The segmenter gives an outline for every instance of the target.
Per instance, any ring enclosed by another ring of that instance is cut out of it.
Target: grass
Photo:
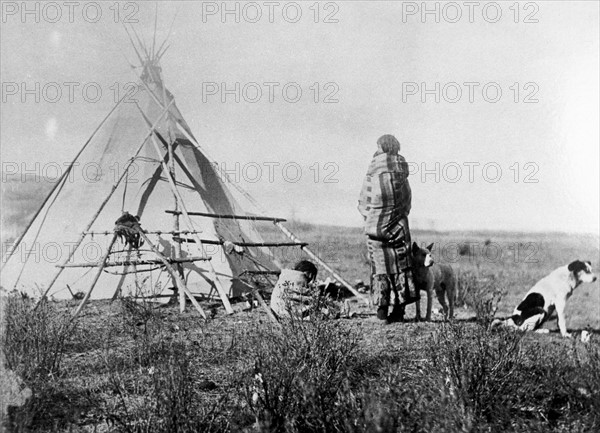
[[[191,307],[180,315],[175,307],[162,307],[125,298],[111,304],[107,301],[92,301],[74,323],[67,319],[77,302],[46,302],[34,311],[29,300],[18,297],[7,298],[2,346],[8,367],[19,375],[33,395],[23,406],[10,407],[3,425],[7,431],[242,432],[550,432],[588,432],[600,429],[600,316],[589,305],[598,305],[598,283],[578,288],[566,312],[571,333],[585,328],[593,334],[590,343],[563,339],[554,331],[547,335],[493,332],[487,327],[492,316],[508,314],[531,284],[551,270],[574,259],[591,259],[597,269],[597,239],[556,235],[551,242],[547,236],[496,235],[472,233],[444,234],[417,232],[412,235],[417,242],[436,243],[438,261],[445,261],[441,250],[448,244],[458,244],[457,257],[451,261],[459,276],[457,321],[445,324],[438,315],[433,323],[400,323],[384,326],[371,316],[368,307],[352,304],[358,315],[351,319],[331,320],[321,316],[309,321],[291,321],[281,330],[273,328],[265,313],[257,309],[228,316],[221,307],[213,319],[204,322]],[[291,228],[314,245],[339,245],[330,258],[330,263],[350,280],[369,278],[361,229],[329,228],[300,225]],[[518,261],[509,246],[536,242],[538,262]],[[485,246],[486,241],[504,246],[502,258],[491,262],[479,251],[463,246],[475,243]]]

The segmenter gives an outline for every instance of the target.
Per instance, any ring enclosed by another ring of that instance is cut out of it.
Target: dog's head
[[[433,257],[431,251],[433,247],[433,243],[429,245],[425,248],[422,248],[414,241],[411,248],[412,262],[415,267],[431,267],[434,263]]]
[[[585,261],[577,260],[572,262],[568,265],[568,269],[571,273],[577,284],[584,283],[592,283],[596,281],[597,277],[592,271],[591,265],[591,261]]]

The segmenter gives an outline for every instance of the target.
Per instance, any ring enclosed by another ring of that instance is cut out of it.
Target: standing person
[[[387,321],[392,289],[396,295],[396,303],[399,303],[397,287],[404,285],[408,281],[403,274],[409,266],[410,234],[408,223],[408,215],[411,209],[412,194],[408,179],[408,165],[404,157],[399,154],[400,144],[393,135],[384,135],[377,140],[378,149],[373,156],[365,177],[360,195],[358,209],[364,219],[364,230],[367,237],[367,246],[371,264],[373,301],[377,306],[377,318]],[[407,286],[403,288],[409,294]]]

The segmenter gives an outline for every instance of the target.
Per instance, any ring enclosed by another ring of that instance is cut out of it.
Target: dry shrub
[[[225,403],[230,394],[228,390],[222,389],[218,396],[206,395],[208,391],[213,391],[218,386],[211,382],[207,389],[200,365],[210,357],[215,357],[212,341],[194,338],[188,333],[179,331],[169,323],[167,311],[151,301],[126,297],[121,299],[122,319],[112,325],[117,329],[107,331],[107,339],[104,343],[103,361],[107,379],[103,387],[106,396],[99,410],[99,416],[115,431],[159,433],[164,432],[224,432],[228,423],[224,410]],[[217,363],[223,360],[215,359]]]
[[[574,340],[572,345],[564,350],[560,355],[547,360],[548,368],[544,370],[543,381],[550,385],[550,392],[545,393],[544,410],[550,425],[558,430],[567,426],[569,431],[598,431],[600,427],[600,346],[597,342],[592,344],[582,344]]]
[[[493,333],[482,327],[470,327],[448,324],[442,326],[435,339],[431,355],[434,370],[442,373],[444,383],[441,389],[442,399],[457,413],[461,414],[463,428],[469,431],[474,425],[491,422],[498,423],[510,422],[510,413],[513,407],[515,390],[521,385],[516,379],[524,358],[521,346],[521,335],[510,331]]]
[[[597,417],[596,423],[600,424],[600,344],[597,342],[589,345],[579,345],[575,342],[574,349],[574,354],[576,361],[576,370],[584,374],[576,374],[580,380],[580,385],[576,384],[575,393],[589,399],[593,411]]]
[[[34,301],[20,296],[7,296],[4,308],[5,331],[2,337],[2,347],[5,357],[6,367],[14,372],[23,380],[23,384],[31,390],[31,397],[22,407],[9,407],[6,427],[12,431],[28,431],[33,424],[51,425],[57,411],[55,404],[63,391],[58,392],[55,385],[60,379],[62,362],[76,330],[77,324],[68,313],[58,311],[53,304],[44,299],[35,307]]]
[[[314,318],[307,321],[301,321],[294,319],[287,321],[281,331],[263,331],[251,348],[251,357],[254,361],[252,373],[246,374],[242,382],[248,406],[256,418],[258,431],[283,431],[288,432],[341,431],[345,422],[345,404],[343,404],[347,391],[348,382],[351,378],[357,349],[357,341],[349,331],[343,329],[336,321]]]
[[[62,360],[71,337],[74,333],[77,325],[71,318],[68,313],[60,312],[49,301],[41,300],[36,309],[34,301],[13,296],[8,296],[6,301],[5,312],[5,326],[6,331],[2,337],[2,344],[6,359],[6,366],[20,376],[29,386],[39,381],[45,381],[59,374]]]
[[[152,365],[154,359],[170,352],[166,347],[169,332],[166,326],[166,310],[159,304],[143,297],[137,298],[129,296],[120,298],[121,314],[121,324],[123,332],[132,340],[131,353],[132,361],[137,365],[144,367]]]
[[[305,354],[310,349],[301,343],[312,345],[320,331],[310,327],[320,325],[313,323],[268,340],[270,344],[261,351],[254,378],[246,382],[248,404],[259,421],[254,432],[341,431],[354,433],[373,432],[480,432],[499,431],[580,432],[597,430],[599,419],[597,414],[598,380],[600,373],[598,347],[576,345],[577,349],[562,353],[558,347],[550,349],[534,340],[524,340],[522,334],[508,331],[493,332],[485,327],[461,324],[445,324],[435,333],[432,341],[421,351],[415,351],[410,340],[402,340],[393,354],[377,351],[371,354],[354,347],[355,355],[346,358],[342,372],[328,366],[327,360],[333,358],[331,351],[341,351],[335,340],[317,338],[327,349]],[[319,366],[319,374],[311,373],[311,365]],[[307,329],[311,337],[304,340]]]
[[[355,331],[358,322],[331,319],[317,313],[310,321],[289,320],[281,331],[261,323],[252,328],[211,329],[209,324],[198,333],[196,319],[190,319],[190,331],[172,330],[166,314],[150,305],[127,300],[123,306],[124,317],[117,321],[103,321],[104,331],[111,340],[103,342],[104,362],[86,366],[85,374],[70,383],[62,365],[68,365],[69,356],[55,367],[39,369],[31,367],[27,371],[55,371],[51,374],[29,374],[40,384],[29,404],[13,410],[9,431],[64,431],[69,428],[132,432],[224,432],[228,431],[285,432],[341,431],[350,433],[385,432],[596,432],[600,426],[600,349],[596,333],[587,345],[574,340],[571,345],[549,336],[496,331],[468,323],[440,324],[431,335],[414,334],[404,325],[393,325],[387,329],[398,334],[378,346],[360,344]],[[51,335],[59,335],[61,313],[51,314],[52,304],[45,305],[46,315],[29,310],[12,310],[13,332],[17,323],[26,324],[29,319],[14,315],[41,314],[39,320],[50,323]],[[88,352],[103,353],[97,340],[95,349],[80,342],[87,334],[77,332],[68,346],[62,347],[62,354],[74,347],[85,347]],[[316,303],[314,311],[322,311],[323,305]],[[47,332],[29,326],[31,332]],[[476,290],[481,282],[473,280]]]
[[[505,288],[501,284],[499,278],[494,274],[480,275],[471,271],[459,271],[457,275],[457,305],[463,305],[467,306],[475,311],[477,322],[488,327],[493,320],[502,299],[506,292]]]
[[[104,418],[110,427],[125,432],[168,433],[172,432],[189,433],[202,431],[208,433],[226,431],[227,422],[222,409],[228,394],[223,395],[217,402],[207,403],[200,394],[205,390],[198,379],[196,370],[183,341],[173,341],[162,347],[162,351],[157,351],[150,367],[138,369],[134,377],[124,364],[119,369],[111,368],[109,380],[113,394],[117,397],[114,401],[105,404],[102,410]]]

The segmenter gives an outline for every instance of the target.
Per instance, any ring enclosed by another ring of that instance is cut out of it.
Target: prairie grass
[[[315,318],[309,321],[288,320],[281,331],[261,333],[250,348],[249,356],[254,360],[251,375],[247,374],[242,382],[247,403],[255,418],[259,431],[341,431],[345,416],[343,403],[346,389],[352,381],[353,367],[358,350],[356,337],[339,326],[340,322],[319,318]]]
[[[457,275],[457,295],[456,304],[466,306],[475,312],[475,317],[478,322],[486,326],[490,325],[494,318],[504,295],[506,294],[506,290],[495,274],[490,274],[482,276],[472,271],[459,271]]]
[[[290,321],[280,331],[263,320],[251,322],[242,330],[226,325],[224,317],[217,323],[201,323],[191,315],[180,318],[164,309],[154,309],[154,324],[137,333],[127,327],[144,328],[121,319],[122,311],[103,322],[102,338],[87,343],[85,356],[78,352],[84,344],[64,344],[62,361],[53,376],[33,374],[27,383],[35,391],[30,403],[20,408],[12,408],[7,431],[68,431],[73,428],[133,432],[253,431],[262,432],[347,432],[509,431],[594,431],[599,425],[597,396],[600,388],[599,344],[542,342],[530,336],[507,332],[493,332],[478,323],[422,324],[396,324],[383,329],[378,323],[318,318],[307,321]],[[364,331],[380,336],[394,335],[393,340],[373,340]],[[74,338],[85,338],[83,333],[73,333]]]
[[[24,386],[31,391],[31,397],[22,407],[9,409],[7,423],[8,427],[18,431],[28,424],[46,424],[46,420],[52,417],[53,409],[52,404],[58,396],[53,385],[59,382],[64,372],[62,367],[65,355],[77,329],[77,323],[72,321],[69,314],[57,310],[53,304],[43,299],[36,307],[33,301],[27,298],[12,294],[3,298],[4,324],[5,331],[1,337],[3,357],[6,368],[19,376]]]
[[[6,332],[1,341],[8,367],[20,376],[33,395],[23,407],[11,407],[3,426],[7,431],[208,432],[588,432],[600,430],[600,321],[597,312],[584,307],[598,300],[597,285],[579,289],[572,299],[570,330],[587,329],[593,336],[588,344],[555,335],[522,334],[490,330],[487,325],[493,316],[510,311],[531,283],[571,258],[593,258],[598,246],[569,238],[556,246],[540,236],[536,263],[515,262],[512,255],[492,263],[480,255],[460,254],[453,263],[459,279],[458,303],[461,307],[455,323],[400,323],[382,326],[367,307],[354,304],[355,318],[334,320],[320,314],[307,321],[288,321],[282,329],[274,328],[260,309],[227,316],[219,306],[212,320],[205,321],[191,308],[181,315],[176,309],[130,298],[91,302],[75,323],[69,320],[74,302],[44,302],[35,311],[28,299],[10,298],[5,313]],[[302,238],[340,245],[334,266],[350,278],[368,279],[361,230],[300,225],[295,229]],[[416,232],[413,237],[424,241],[466,243],[480,238],[484,245],[490,234],[441,234]],[[207,312],[217,305],[202,301]],[[513,238],[502,240],[513,246]]]

